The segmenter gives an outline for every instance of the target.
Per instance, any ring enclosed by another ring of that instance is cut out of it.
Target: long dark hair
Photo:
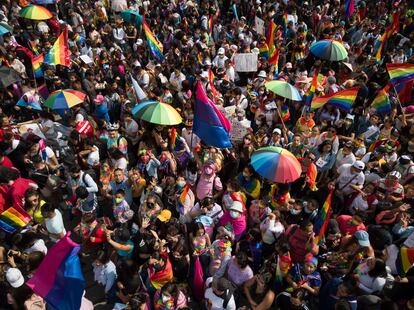
[[[386,266],[385,262],[381,259],[376,258],[374,268],[368,272],[368,275],[374,278],[378,277],[382,277],[383,278],[387,276]]]
[[[166,292],[170,294],[173,297],[174,301],[174,309],[176,309],[177,304],[179,296],[180,291],[177,285],[173,283],[168,283],[164,285],[161,290],[160,295],[164,292]]]

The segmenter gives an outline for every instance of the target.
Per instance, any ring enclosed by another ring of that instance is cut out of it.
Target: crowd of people
[[[81,245],[80,259],[84,273],[91,273],[101,292],[100,304],[109,309],[253,309],[414,309],[414,268],[402,274],[399,266],[401,248],[414,248],[413,200],[414,196],[414,117],[410,86],[408,99],[400,100],[394,88],[389,91],[392,107],[391,113],[379,114],[369,106],[378,91],[388,83],[387,63],[405,63],[413,60],[414,10],[412,1],[266,0],[176,0],[48,1],[44,6],[54,13],[50,20],[37,21],[20,17],[19,11],[28,4],[25,0],[4,0],[0,6],[0,20],[13,28],[1,37],[2,65],[16,70],[21,80],[0,91],[0,212],[14,206],[22,208],[32,217],[30,224],[12,234],[2,231],[0,235],[0,309],[49,309],[48,302],[24,284],[35,272],[51,247],[67,234]],[[232,111],[227,117],[245,128],[245,135],[239,140],[233,136],[231,148],[220,149],[205,143],[193,131],[196,86],[198,81],[221,112]],[[360,87],[351,111],[345,111],[329,104],[314,110],[302,102],[286,100],[267,90],[264,83],[277,79],[293,84],[305,98],[316,70],[320,75],[315,96],[334,93],[347,88]],[[296,181],[285,184],[272,182],[260,176],[251,165],[251,155],[263,146],[277,146],[290,151],[300,162],[302,174]],[[131,111],[141,100],[135,93],[131,78],[136,80],[148,99],[171,104],[181,115],[183,122],[175,127],[141,121]],[[86,93],[85,102],[63,112],[15,105],[22,96],[27,103],[35,100],[30,96],[62,89],[72,89]],[[34,77],[32,61],[35,56],[48,51],[64,28],[68,29],[69,67],[43,64],[43,77]],[[345,46],[349,56],[342,62],[322,60],[310,53],[310,44],[323,39],[337,40]],[[256,16],[268,27],[272,20],[277,26],[274,43],[280,54],[277,64],[269,64],[269,48],[266,35],[257,29]],[[399,11],[400,27],[385,43],[380,63],[375,56],[377,44],[395,11]],[[236,72],[233,56],[241,53],[258,53],[257,72]],[[324,238],[316,240],[314,225],[330,192],[331,210]],[[143,29],[143,18],[163,47],[163,60],[155,57],[148,45]],[[82,301],[82,309],[93,309],[88,287]],[[141,17],[127,20],[121,12],[129,9]],[[354,12],[349,17],[344,13],[347,2],[354,3]],[[22,130],[26,124],[38,124],[40,130]]]

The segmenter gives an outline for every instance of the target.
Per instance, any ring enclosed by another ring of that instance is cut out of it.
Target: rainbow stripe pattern
[[[76,33],[74,37],[74,41],[79,44],[81,45],[85,42],[85,38],[78,33]]]
[[[331,190],[328,195],[323,206],[320,210],[315,220],[314,229],[315,237],[314,242],[315,244],[319,244],[323,238],[324,235],[327,228],[328,222],[330,218],[331,210],[331,203],[333,192],[333,190]]]
[[[145,18],[143,21],[143,27],[147,41],[147,43],[151,52],[154,56],[159,62],[162,62],[164,58],[163,51],[163,47],[162,45],[156,38],[146,22]]]
[[[349,111],[352,107],[353,103],[357,96],[359,88],[354,86],[353,88],[346,89],[338,92],[314,98],[311,104],[311,109],[317,109],[325,105],[325,104],[329,104],[337,107],[346,111]]]
[[[0,228],[9,233],[14,233],[17,228],[21,228],[26,226],[32,219],[30,215],[23,209],[19,207],[11,207],[1,213],[0,218]]]
[[[318,81],[319,70],[317,68],[314,73],[311,86],[308,90],[306,95],[305,106],[310,107],[315,93],[317,87]]]
[[[185,200],[191,186],[192,185],[187,184],[184,188],[180,195],[179,200],[181,205],[184,205]]]
[[[77,310],[81,308],[82,297],[85,289],[85,284],[78,255],[80,248],[79,244],[74,243],[69,237],[70,233],[61,239],[50,249],[31,279],[25,284],[32,289],[34,293],[40,296],[55,309],[73,310]]]
[[[400,25],[399,19],[400,15],[400,11],[394,11],[391,17],[391,24],[387,27],[385,31],[380,38],[376,43],[374,47],[375,55],[377,63],[381,62],[382,49],[383,50],[386,40],[387,40],[395,33],[399,31]]]
[[[390,100],[388,95],[389,85],[388,85],[381,89],[379,90],[371,105],[371,107],[375,109],[377,113],[382,114],[387,114],[391,112],[391,105]]]
[[[32,63],[34,75],[36,78],[40,78],[43,74],[43,71],[42,66],[41,66],[44,61],[44,56],[45,55],[41,54],[32,59]]]
[[[414,262],[414,248],[401,248],[399,254],[397,258],[396,263],[397,270],[400,276],[405,276],[405,275],[409,269],[413,266]]]
[[[414,80],[414,64],[406,63],[402,63],[404,64],[386,64],[386,67],[388,71],[390,78],[390,82],[394,85],[407,82]]]
[[[62,65],[68,67],[70,67],[70,61],[68,43],[68,31],[66,26],[55,42],[53,46],[46,55],[44,59],[44,62],[51,65]]]

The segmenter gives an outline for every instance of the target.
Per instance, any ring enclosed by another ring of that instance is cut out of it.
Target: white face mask
[[[262,124],[262,122],[260,121],[256,121],[256,125],[259,126],[263,125]]]
[[[302,210],[291,209],[290,212],[292,215],[298,215],[301,211]]]
[[[313,213],[313,210],[310,210],[307,206],[305,207],[304,208],[305,213],[309,214]]]
[[[236,211],[230,211],[230,216],[234,219],[236,219],[240,217],[240,213]]]
[[[167,296],[162,295],[162,303],[165,304],[169,302],[170,298],[171,297]]]

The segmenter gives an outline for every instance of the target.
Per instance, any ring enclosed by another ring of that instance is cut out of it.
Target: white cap
[[[355,161],[353,165],[353,167],[360,170],[364,170],[365,166],[365,163],[359,160],[357,161]]]
[[[258,75],[258,77],[261,77],[266,78],[267,76],[265,71],[263,70],[261,70]]]
[[[402,178],[401,177],[401,173],[397,171],[393,171],[389,173],[389,176],[392,176],[398,179]]]
[[[345,118],[349,119],[354,120],[354,115],[352,115],[348,113]]]
[[[75,122],[78,123],[84,121],[84,118],[82,114],[78,113],[75,118]]]
[[[17,288],[23,285],[24,283],[24,278],[20,270],[16,268],[9,268],[6,273],[6,278],[8,282],[13,288]]]
[[[252,53],[259,54],[260,52],[260,50],[256,47],[252,49]]]
[[[213,65],[212,64],[210,60],[210,59],[207,58],[204,62],[204,65],[209,66]]]
[[[281,133],[281,129],[277,128],[275,128],[272,133],[275,134],[276,133],[280,135],[281,135],[282,131]]]
[[[233,203],[230,209],[230,210],[235,211],[242,213],[243,213],[243,204],[241,202],[237,201],[233,201]]]
[[[140,38],[138,38],[136,42],[137,45],[140,46],[144,43],[142,39]]]
[[[218,51],[218,55],[224,55],[225,53],[225,52],[224,48],[219,48]]]

